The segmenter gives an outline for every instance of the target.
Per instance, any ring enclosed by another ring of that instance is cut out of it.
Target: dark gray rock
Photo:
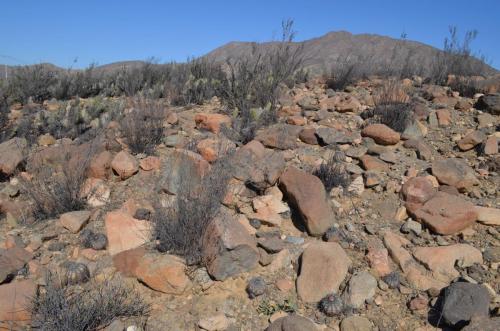
[[[490,94],[482,96],[479,98],[475,106],[475,108],[488,112],[495,115],[500,115],[500,93],[496,93],[494,94]]]
[[[249,281],[247,285],[246,290],[248,294],[251,299],[255,298],[258,296],[262,295],[266,292],[267,286],[266,282],[265,281],[262,277],[254,277],[249,280]]]
[[[462,327],[468,323],[473,316],[488,316],[489,312],[489,307],[490,297],[488,291],[484,286],[465,282],[456,282],[446,288],[444,294],[442,308],[442,316],[445,323],[451,326],[458,327]]]

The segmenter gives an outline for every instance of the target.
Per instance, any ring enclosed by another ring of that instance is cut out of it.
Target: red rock
[[[301,116],[295,115],[297,116],[289,116],[287,119],[287,123],[292,125],[303,126],[307,124],[306,118],[305,118]]]
[[[111,164],[113,158],[112,154],[108,151],[103,151],[91,160],[89,168],[89,176],[95,178],[103,179],[107,179],[111,177],[112,173]]]
[[[294,282],[289,279],[283,278],[278,280],[277,280],[275,284],[278,289],[282,292],[289,292],[294,286]]]
[[[2,285],[0,285],[0,329],[5,330],[22,330],[21,326],[29,325],[31,319],[31,315],[28,310],[31,299],[36,295],[37,285],[30,280],[25,280]]]
[[[498,145],[499,145],[499,141],[497,137],[493,136],[491,136],[487,138],[484,145],[483,151],[485,155],[493,155],[497,154],[499,150]]]
[[[364,154],[360,159],[362,165],[365,170],[370,171],[386,172],[390,170],[388,164],[374,156]]]
[[[478,182],[473,169],[466,164],[465,160],[456,158],[450,158],[434,161],[432,164],[432,173],[437,179],[440,183],[456,187],[459,191],[463,191],[468,189],[477,184]]]
[[[363,137],[369,137],[375,140],[376,143],[382,145],[393,145],[398,143],[400,139],[400,134],[387,126],[383,124],[371,124],[364,128],[361,133]]]
[[[154,156],[149,156],[145,158],[140,160],[139,165],[142,170],[147,171],[157,170],[160,169],[161,164],[161,160],[158,157]]]
[[[17,273],[17,271],[24,267],[24,265],[28,262],[33,259],[33,254],[21,247],[16,246],[11,248],[3,250],[4,249],[0,249],[0,284],[6,280]]]
[[[119,175],[122,180],[124,180],[132,176],[138,172],[139,166],[138,162],[132,155],[125,151],[121,151],[112,159],[111,165],[114,171]]]
[[[440,127],[445,127],[450,125],[452,120],[451,115],[451,114],[448,109],[438,109],[436,112],[436,114],[438,119],[438,123]]]
[[[341,283],[343,282],[347,274],[351,261],[338,243],[330,242],[315,242],[306,248],[303,253],[301,259],[300,273],[297,279],[297,295],[306,303],[318,302],[328,294],[337,292]]]
[[[197,128],[198,128],[210,131],[216,134],[220,132],[221,125],[227,125],[229,128],[231,125],[231,119],[229,116],[221,114],[211,114],[201,113],[195,115],[195,121]]]
[[[220,157],[226,155],[229,151],[233,150],[236,146],[235,144],[227,139],[223,138],[211,139],[213,138],[208,138],[199,141],[196,147],[198,151],[205,160],[212,163]]]
[[[402,187],[402,192],[406,202],[410,203],[414,203],[423,204],[431,198],[437,193],[437,189],[433,186],[431,181],[425,177],[413,177],[404,183]]]
[[[127,213],[120,211],[114,211],[107,214],[104,221],[108,240],[108,250],[111,255],[114,255],[120,252],[138,247],[150,241],[150,232],[151,228],[149,222],[135,219]]]
[[[459,197],[442,192],[438,192],[434,197],[429,200],[420,208],[415,211],[413,215],[416,219],[421,221],[434,232],[443,235],[451,235],[463,230],[476,222],[478,215],[473,204]]]
[[[335,217],[329,204],[324,186],[319,178],[309,174],[294,167],[290,167],[281,175],[279,186],[290,203],[294,205],[298,210],[309,233],[315,236],[319,236],[326,232],[333,224]]]
[[[437,276],[438,274],[448,281],[450,281],[461,275],[455,268],[456,263],[460,261],[460,267],[469,267],[476,263],[483,264],[482,254],[479,250],[467,244],[455,244],[455,245],[435,247],[416,247],[413,252],[414,257],[422,263]]]
[[[370,247],[366,256],[369,261],[371,267],[380,278],[392,272],[389,262],[388,254],[388,250],[384,248],[380,248]]]
[[[65,213],[60,216],[60,222],[62,226],[68,230],[73,233],[78,233],[88,221],[90,218],[91,213],[88,211],[75,211],[71,212]]]
[[[303,142],[312,145],[318,145],[318,141],[317,137],[315,133],[316,131],[314,128],[310,127],[308,128],[304,128],[299,134],[299,139]]]

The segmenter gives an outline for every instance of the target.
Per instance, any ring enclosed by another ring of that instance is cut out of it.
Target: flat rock
[[[373,139],[377,144],[384,145],[393,145],[398,143],[400,139],[400,134],[387,126],[383,124],[371,124],[364,128],[361,133],[363,137],[369,137]]]
[[[369,155],[363,155],[360,159],[363,168],[368,171],[372,171],[385,172],[389,171],[389,165],[383,161],[376,157]]]
[[[303,317],[299,315],[292,314],[287,316],[276,319],[265,331],[318,331],[318,329],[313,321],[307,318]]]
[[[227,329],[230,325],[230,322],[228,318],[223,314],[218,314],[213,316],[202,319],[198,322],[198,325],[201,329],[209,331],[223,331]]]
[[[500,209],[487,207],[475,206],[475,210],[477,213],[477,221],[479,222],[487,225],[498,226],[500,225]]]
[[[23,280],[14,282],[8,284],[0,285],[0,329],[11,330],[21,330],[21,326],[30,324],[31,319],[31,315],[28,310],[31,299],[36,295],[37,285],[31,280]]]
[[[374,297],[377,286],[377,281],[370,273],[366,271],[362,271],[352,276],[349,282],[349,286],[346,295],[345,293],[346,303],[355,308],[360,308],[364,305],[366,300],[372,299]]]
[[[300,273],[297,279],[297,292],[300,298],[306,303],[318,302],[328,294],[337,292],[340,285],[345,278],[351,262],[350,260],[340,245],[334,242],[318,242],[312,244],[305,249],[302,255],[301,262]]]
[[[373,326],[371,322],[366,317],[360,316],[350,316],[343,319],[340,325],[340,330],[343,331],[371,331],[373,330]]]
[[[470,167],[467,164],[463,159],[453,158],[449,158],[447,159],[437,160],[432,163],[432,173],[438,180],[442,184],[456,187],[460,191],[466,190],[470,188],[478,183],[474,170]]]
[[[151,226],[149,222],[135,219],[127,213],[119,210],[107,213],[104,220],[106,232],[108,240],[108,250],[111,255],[114,255],[121,252],[138,247],[150,241]]]
[[[264,146],[275,149],[279,149],[283,150],[296,148],[297,144],[297,140],[301,131],[302,131],[302,127],[293,125],[285,124],[278,124],[259,130],[257,133],[255,139],[261,142]]]
[[[293,167],[289,167],[280,177],[279,187],[283,192],[289,202],[297,209],[301,216],[305,226],[310,234],[314,236],[321,236],[327,229],[333,225],[335,217],[329,204],[324,186],[319,178]]]
[[[458,147],[463,151],[467,151],[472,149],[486,140],[487,136],[481,131],[473,131],[467,135],[457,142]]]
[[[0,284],[7,280],[13,276],[31,260],[33,259],[33,254],[29,252],[23,248],[18,246],[16,246],[6,249],[0,249]]]
[[[426,202],[430,199],[437,193],[437,189],[433,186],[431,181],[425,177],[412,177],[405,182],[402,187],[402,193],[404,197],[406,202],[411,203],[416,203],[421,204]]]
[[[421,221],[434,232],[439,234],[446,235],[454,234],[474,224],[478,217],[477,211],[475,210],[474,205],[458,196],[448,194],[444,192],[438,192],[420,208],[412,213],[415,218]]]

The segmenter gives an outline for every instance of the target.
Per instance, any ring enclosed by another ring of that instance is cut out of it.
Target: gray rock
[[[328,145],[335,144],[350,144],[357,140],[361,140],[361,135],[357,132],[350,133],[327,127],[323,127],[316,130],[316,133],[323,143]]]
[[[346,293],[346,303],[350,306],[355,308],[359,308],[363,306],[366,301],[374,297],[377,286],[377,281],[368,271],[363,271],[357,274],[356,274],[350,279],[349,284],[348,290]]]
[[[254,277],[249,280],[249,281],[247,285],[246,290],[250,298],[252,299],[265,293],[267,288],[267,285],[265,281],[262,277]]]
[[[409,233],[411,232],[415,234],[416,235],[420,235],[422,231],[422,225],[418,222],[412,220],[408,220],[403,224],[401,228],[401,232],[405,233]]]
[[[267,251],[267,252],[272,254],[280,252],[284,248],[284,244],[282,240],[278,237],[272,236],[274,237],[266,238],[259,238],[258,241],[258,245]]]
[[[293,314],[285,317],[280,318],[273,322],[265,331],[316,331],[318,330],[315,324],[310,320],[304,317],[297,315]]]
[[[495,115],[500,115],[500,93],[493,93],[495,94],[491,94],[485,95],[480,97],[475,105],[475,108],[488,112]]]
[[[489,307],[490,297],[488,291],[484,286],[480,285],[462,282],[456,282],[446,288],[444,294],[442,308],[442,316],[445,323],[451,326],[458,327],[462,327],[465,325],[471,320],[472,316],[488,316],[489,312]]]
[[[343,331],[372,331],[373,329],[372,323],[367,318],[360,316],[349,316],[351,317],[344,318],[341,323],[340,326],[340,330]]]

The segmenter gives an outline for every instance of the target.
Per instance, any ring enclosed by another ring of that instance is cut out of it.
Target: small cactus
[[[343,312],[344,308],[344,303],[342,300],[339,295],[334,294],[330,294],[326,296],[319,302],[319,308],[321,312],[330,317],[337,315]]]

